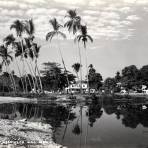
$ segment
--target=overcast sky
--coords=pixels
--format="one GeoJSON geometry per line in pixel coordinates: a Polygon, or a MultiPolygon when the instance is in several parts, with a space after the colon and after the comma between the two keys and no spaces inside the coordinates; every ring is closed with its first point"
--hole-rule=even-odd
{"type": "MultiPolygon", "coordinates": [[[[119,70],[120,70],[126,66],[133,64],[135,64],[138,68],[144,65],[148,64],[148,0],[0,0],[0,42],[2,42],[2,38],[12,32],[10,32],[9,28],[13,21],[17,19],[28,19],[33,18],[35,24],[37,41],[42,46],[39,59],[39,64],[40,64],[46,61],[50,61],[61,62],[58,52],[56,48],[57,43],[54,41],[51,43],[45,41],[45,37],[47,32],[51,31],[51,27],[48,22],[50,18],[56,17],[62,24],[66,21],[64,18],[67,10],[76,8],[79,15],[81,15],[84,23],[88,25],[88,32],[94,39],[94,43],[89,43],[87,47],[89,64],[92,63],[98,72],[102,74],[104,78],[112,76],[119,70]]],[[[78,51],[77,47],[73,42],[73,36],[69,35],[69,33],[64,30],[68,37],[65,41],[60,41],[65,62],[68,68],[72,71],[71,65],[75,62],[79,62],[78,55],[78,51]]],[[[83,57],[83,65],[85,64],[85,60],[84,55],[83,57]]],[[[81,47],[83,55],[85,50],[81,47]]],[[[85,72],[84,65],[83,67],[85,72]]]]}

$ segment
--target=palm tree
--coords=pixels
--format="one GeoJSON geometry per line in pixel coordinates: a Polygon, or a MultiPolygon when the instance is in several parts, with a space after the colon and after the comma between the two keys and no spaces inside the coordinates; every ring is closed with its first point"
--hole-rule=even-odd
{"type": "Polygon", "coordinates": [[[72,67],[76,73],[78,79],[79,79],[78,72],[80,71],[81,65],[80,63],[74,63],[72,66],[72,67]]]}
{"type": "MultiPolygon", "coordinates": [[[[50,41],[54,38],[52,37],[57,37],[58,40],[60,38],[58,37],[61,37],[65,39],[66,37],[66,35],[60,31],[60,28],[63,27],[61,24],[59,24],[56,18],[52,18],[54,19],[49,20],[49,22],[51,25],[53,29],[53,31],[52,31],[48,33],[47,33],[46,37],[46,41],[50,40],[50,41]]],[[[59,53],[61,57],[61,58],[64,68],[66,75],[66,77],[68,85],[69,87],[69,83],[68,76],[65,64],[62,54],[62,52],[60,46],[59,41],[58,41],[58,45],[59,53]]]]}
{"type": "MultiPolygon", "coordinates": [[[[12,49],[15,49],[16,46],[14,45],[16,45],[15,38],[13,35],[14,34],[9,34],[11,35],[6,36],[3,40],[6,47],[7,47],[11,45],[12,49]]],[[[23,91],[25,91],[24,86],[24,82],[23,82],[21,73],[19,65],[17,61],[16,56],[14,57],[16,58],[14,58],[17,66],[20,77],[23,89],[23,91]]]]}
{"type": "Polygon", "coordinates": [[[64,25],[64,27],[67,27],[69,32],[73,32],[73,34],[77,33],[77,32],[80,28],[81,17],[77,15],[77,14],[76,10],[68,10],[67,13],[66,17],[70,18],[69,19],[64,25]]]}
{"type": "Polygon", "coordinates": [[[25,30],[29,36],[28,39],[28,40],[30,43],[32,52],[35,59],[35,78],[36,76],[36,72],[37,72],[39,76],[39,80],[40,84],[41,92],[43,92],[42,81],[41,83],[40,72],[38,68],[37,61],[37,60],[40,47],[38,47],[36,43],[33,43],[34,37],[35,39],[34,35],[35,29],[34,24],[32,19],[24,21],[26,22],[25,25],[25,30]]]}
{"type": "Polygon", "coordinates": [[[88,91],[89,89],[88,76],[88,72],[87,59],[87,49],[86,44],[89,39],[92,43],[93,41],[93,40],[91,36],[87,34],[87,26],[85,25],[81,25],[81,34],[76,37],[75,40],[76,41],[80,42],[81,41],[82,41],[84,46],[85,52],[86,66],[87,73],[86,77],[87,75],[87,79],[88,91]]]}
{"type": "MultiPolygon", "coordinates": [[[[10,63],[13,59],[11,55],[12,52],[11,51],[7,51],[9,50],[3,45],[1,45],[0,48],[0,57],[2,57],[2,65],[5,65],[6,67],[6,73],[8,69],[8,67],[10,63]]],[[[9,73],[10,79],[12,83],[14,90],[15,94],[16,92],[16,88],[15,81],[11,73],[9,73]]]]}
{"type": "MultiPolygon", "coordinates": [[[[15,29],[17,37],[18,37],[21,47],[22,52],[21,53],[22,60],[23,66],[23,75],[25,72],[24,68],[25,69],[24,57],[24,53],[23,42],[22,35],[25,30],[24,24],[23,21],[17,20],[16,21],[15,20],[11,26],[10,25],[10,30],[13,29],[15,29]]],[[[24,77],[26,78],[26,76],[24,77]]],[[[26,81],[26,79],[24,80],[26,81]]]]}
{"type": "MultiPolygon", "coordinates": [[[[32,59],[34,58],[33,55],[32,49],[31,51],[30,48],[27,48],[29,47],[23,44],[23,48],[25,50],[23,51],[25,62],[26,62],[28,67],[31,74],[31,78],[33,83],[33,87],[30,85],[31,88],[36,88],[36,86],[33,75],[34,71],[32,73],[33,68],[32,66],[32,69],[26,59],[29,57],[32,59]]],[[[16,49],[15,53],[15,57],[18,57],[22,55],[22,50],[20,42],[15,42],[15,46],[14,44],[15,47],[14,48],[16,49]]],[[[27,82],[26,77],[27,77],[29,81],[30,81],[30,80],[29,76],[25,74],[25,80],[26,86],[25,84],[26,90],[27,92],[27,82]]],[[[21,58],[23,58],[22,56],[21,58]]],[[[30,82],[29,84],[31,84],[30,82]]]]}
{"type": "MultiPolygon", "coordinates": [[[[64,27],[67,27],[69,32],[73,32],[73,34],[78,34],[76,33],[80,30],[81,26],[81,17],[77,15],[77,13],[75,9],[73,10],[68,10],[67,13],[66,17],[70,18],[69,19],[65,24],[64,27]]],[[[81,85],[80,90],[81,94],[82,92],[82,67],[80,67],[80,79],[81,84],[80,87],[81,85]]],[[[80,61],[80,65],[82,65],[81,58],[81,53],[79,45],[79,41],[78,43],[79,57],[80,61]]]]}

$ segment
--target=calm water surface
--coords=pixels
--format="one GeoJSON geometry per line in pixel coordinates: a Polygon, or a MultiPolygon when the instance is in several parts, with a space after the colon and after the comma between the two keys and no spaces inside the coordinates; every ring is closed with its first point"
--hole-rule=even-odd
{"type": "Polygon", "coordinates": [[[66,146],[70,148],[148,148],[148,109],[142,109],[143,103],[137,103],[133,102],[129,103],[121,103],[110,100],[106,101],[98,100],[98,99],[88,103],[77,103],[69,104],[63,103],[55,104],[49,104],[45,102],[34,104],[10,103],[12,104],[0,104],[0,118],[3,119],[15,120],[27,118],[30,121],[35,121],[39,122],[48,123],[52,125],[54,133],[54,137],[53,137],[56,142],[66,146]]]}

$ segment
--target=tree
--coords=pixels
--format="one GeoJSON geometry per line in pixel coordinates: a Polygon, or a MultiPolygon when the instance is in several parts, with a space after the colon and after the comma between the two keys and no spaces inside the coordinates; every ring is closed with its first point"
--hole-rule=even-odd
{"type": "Polygon", "coordinates": [[[81,34],[76,37],[75,40],[79,41],[78,42],[82,41],[84,46],[85,52],[86,66],[87,73],[87,77],[88,91],[89,89],[88,76],[88,71],[87,58],[87,53],[86,44],[89,39],[92,43],[93,41],[93,40],[91,36],[87,34],[87,26],[85,26],[81,25],[81,29],[79,30],[81,30],[81,34]]]}
{"type": "MultiPolygon", "coordinates": [[[[50,41],[54,38],[52,37],[57,37],[58,40],[59,40],[59,37],[61,37],[65,39],[66,37],[66,35],[60,31],[60,28],[63,27],[61,24],[59,24],[56,18],[52,18],[54,19],[49,20],[49,22],[53,29],[53,31],[52,31],[48,33],[47,33],[46,37],[46,41],[50,40],[50,41]]],[[[58,42],[57,45],[58,43],[58,48],[61,58],[64,68],[65,72],[67,76],[66,77],[68,85],[69,85],[69,82],[66,68],[65,63],[63,58],[62,53],[60,46],[59,41],[56,41],[58,42]]]]}
{"type": "Polygon", "coordinates": [[[35,43],[33,41],[35,37],[34,35],[35,29],[35,27],[32,19],[28,20],[26,20],[25,23],[25,28],[24,26],[26,33],[27,31],[28,37],[29,35],[28,39],[26,39],[27,46],[29,47],[29,53],[31,58],[32,56],[32,59],[35,58],[35,78],[36,76],[36,72],[37,72],[39,76],[39,80],[40,84],[41,92],[43,92],[42,84],[40,74],[40,72],[38,68],[37,59],[39,55],[40,47],[41,46],[39,46],[35,43]]]}
{"type": "Polygon", "coordinates": [[[132,87],[136,85],[137,81],[138,71],[137,67],[134,65],[130,65],[132,66],[125,67],[122,71],[122,85],[126,87],[128,89],[132,89],[132,87]]]}
{"type": "MultiPolygon", "coordinates": [[[[25,67],[24,58],[24,54],[25,48],[24,50],[22,35],[25,30],[25,26],[23,22],[24,21],[16,20],[11,24],[10,29],[10,30],[13,29],[16,31],[16,34],[20,43],[22,53],[21,51],[21,54],[23,66],[23,72],[22,72],[24,75],[25,71],[25,67]]],[[[26,83],[26,78],[25,81],[26,83]]]]}
{"type": "Polygon", "coordinates": [[[72,67],[74,70],[76,74],[78,79],[79,79],[78,73],[79,73],[81,66],[81,64],[79,63],[74,63],[72,66],[72,67]]]}
{"type": "MultiPolygon", "coordinates": [[[[81,26],[81,17],[77,15],[77,14],[76,10],[68,10],[67,13],[66,17],[68,17],[68,21],[64,24],[64,27],[67,27],[69,32],[73,32],[74,35],[75,33],[77,37],[77,32],[80,30],[81,26]]],[[[77,42],[79,53],[79,59],[80,65],[82,65],[81,56],[81,51],[79,46],[79,42],[77,42]]],[[[82,92],[82,67],[80,67],[80,79],[81,84],[80,87],[81,85],[80,90],[81,94],[82,92]]]]}
{"type": "Polygon", "coordinates": [[[148,65],[144,65],[139,71],[139,73],[137,78],[141,83],[142,84],[148,86],[148,65]]]}
{"type": "MultiPolygon", "coordinates": [[[[12,35],[14,34],[9,34],[11,35],[6,36],[3,40],[4,43],[7,48],[9,48],[10,45],[12,49],[17,49],[15,47],[17,46],[15,46],[17,42],[14,40],[16,40],[14,36],[12,35]]],[[[18,71],[20,76],[23,89],[23,91],[25,91],[24,86],[24,82],[23,82],[21,73],[19,65],[17,61],[16,56],[14,56],[15,61],[16,63],[16,67],[17,65],[18,71]]]]}
{"type": "Polygon", "coordinates": [[[53,62],[45,62],[47,63],[43,63],[44,67],[44,71],[43,69],[41,72],[43,76],[42,79],[44,80],[42,80],[44,85],[43,86],[45,89],[55,91],[62,90],[66,87],[68,86],[67,83],[66,77],[68,76],[68,77],[70,81],[71,82],[75,81],[75,76],[69,73],[68,75],[65,74],[65,70],[64,72],[63,70],[60,66],[60,64],[53,62]]]}
{"type": "Polygon", "coordinates": [[[114,90],[116,86],[116,82],[114,78],[107,78],[104,82],[103,87],[104,87],[106,91],[114,91],[114,90]]]}
{"type": "Polygon", "coordinates": [[[115,78],[116,82],[120,82],[121,80],[121,76],[119,70],[116,74],[115,78]]]}
{"type": "Polygon", "coordinates": [[[91,63],[89,66],[88,80],[90,88],[93,88],[97,90],[102,86],[102,79],[103,81],[101,74],[100,73],[96,73],[96,71],[91,63]]]}
{"type": "MultiPolygon", "coordinates": [[[[8,51],[8,49],[3,45],[1,45],[0,48],[0,56],[2,59],[2,66],[5,65],[6,67],[6,72],[7,72],[9,67],[8,67],[10,63],[13,59],[11,55],[12,52],[8,51]]],[[[9,73],[10,79],[12,83],[14,90],[15,94],[16,92],[16,87],[14,79],[11,73],[9,73]]]]}

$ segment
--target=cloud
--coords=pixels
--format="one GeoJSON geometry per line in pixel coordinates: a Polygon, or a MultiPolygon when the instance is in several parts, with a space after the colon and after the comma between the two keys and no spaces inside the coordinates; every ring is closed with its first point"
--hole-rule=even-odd
{"type": "Polygon", "coordinates": [[[120,17],[118,13],[112,12],[102,12],[100,17],[102,18],[109,19],[120,19],[120,17]]]}
{"type": "Polygon", "coordinates": [[[85,0],[71,0],[73,1],[69,0],[53,0],[58,3],[62,3],[74,5],[81,5],[85,4],[85,0]]]}
{"type": "MultiPolygon", "coordinates": [[[[25,0],[25,2],[34,4],[37,3],[46,3],[46,0],[25,0]]],[[[21,2],[23,0],[18,0],[21,2]]]]}
{"type": "Polygon", "coordinates": [[[91,6],[104,5],[106,4],[106,2],[101,0],[91,0],[89,3],[90,7],[91,6]]]}
{"type": "Polygon", "coordinates": [[[125,19],[132,21],[136,21],[141,19],[141,18],[135,15],[131,15],[129,16],[125,19]]]}
{"type": "Polygon", "coordinates": [[[124,13],[128,14],[126,13],[132,12],[132,11],[131,7],[121,7],[123,8],[119,9],[120,12],[124,13]]]}
{"type": "Polygon", "coordinates": [[[84,10],[83,12],[84,14],[95,15],[99,15],[101,13],[99,11],[89,10],[84,10]]]}
{"type": "Polygon", "coordinates": [[[33,18],[36,28],[36,33],[38,37],[42,38],[42,35],[50,29],[49,23],[49,19],[55,17],[63,24],[66,20],[64,17],[66,13],[67,9],[73,8],[77,7],[78,14],[82,16],[82,22],[88,25],[88,31],[96,37],[94,38],[106,37],[111,39],[115,39],[119,37],[119,39],[123,38],[129,34],[132,34],[128,32],[133,32],[137,30],[129,31],[128,30],[135,26],[135,21],[140,21],[141,17],[137,15],[137,6],[147,2],[144,0],[137,0],[137,2],[134,0],[118,0],[120,1],[114,0],[12,0],[14,1],[6,0],[0,0],[0,7],[1,15],[0,28],[3,32],[3,30],[1,26],[5,26],[7,22],[12,23],[16,19],[26,19],[33,18]],[[130,4],[135,3],[135,6],[130,4]]]}

